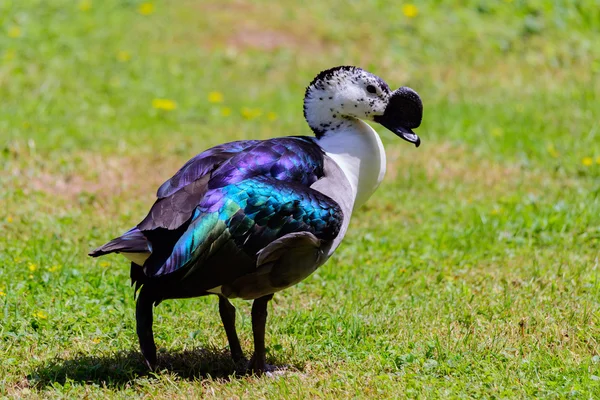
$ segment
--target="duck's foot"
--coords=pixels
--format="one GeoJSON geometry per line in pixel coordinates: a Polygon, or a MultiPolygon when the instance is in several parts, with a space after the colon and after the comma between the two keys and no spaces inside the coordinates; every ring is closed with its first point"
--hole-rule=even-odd
{"type": "Polygon", "coordinates": [[[249,362],[248,361],[247,372],[254,374],[258,376],[264,375],[269,376],[275,376],[283,374],[288,370],[289,366],[277,366],[266,363],[264,358],[257,357],[253,356],[249,362]]]}
{"type": "Polygon", "coordinates": [[[266,372],[270,372],[274,367],[268,364],[267,364],[264,357],[257,356],[254,354],[248,363],[247,367],[247,371],[257,375],[261,375],[266,372]]]}

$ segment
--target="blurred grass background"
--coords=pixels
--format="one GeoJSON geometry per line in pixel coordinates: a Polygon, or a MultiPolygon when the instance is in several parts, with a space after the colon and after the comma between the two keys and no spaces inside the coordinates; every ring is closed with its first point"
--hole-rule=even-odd
{"type": "MultiPolygon", "coordinates": [[[[547,0],[390,2],[381,0],[316,2],[264,1],[0,0],[0,360],[0,393],[17,397],[103,396],[312,397],[595,397],[599,395],[598,262],[600,230],[600,83],[600,2],[547,0]],[[127,263],[117,257],[97,261],[86,258],[87,251],[138,222],[152,203],[156,188],[195,153],[229,140],[310,134],[301,112],[304,88],[319,71],[340,64],[358,65],[384,78],[392,87],[409,86],[420,92],[425,108],[423,125],[417,130],[424,144],[416,150],[378,126],[388,153],[388,176],[380,189],[353,221],[349,235],[335,258],[308,280],[276,297],[268,324],[269,361],[293,366],[285,379],[226,377],[234,371],[223,352],[226,346],[214,298],[166,302],[157,309],[156,333],[166,370],[148,375],[138,357],[127,263]]],[[[240,332],[247,352],[251,347],[248,306],[239,301],[240,332]]]]}

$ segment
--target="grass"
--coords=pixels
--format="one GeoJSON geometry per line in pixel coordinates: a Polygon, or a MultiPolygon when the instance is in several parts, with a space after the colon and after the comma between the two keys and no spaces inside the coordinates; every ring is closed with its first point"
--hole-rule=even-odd
{"type": "MultiPolygon", "coordinates": [[[[600,248],[600,58],[598,1],[569,2],[544,0],[419,2],[416,17],[406,18],[399,3],[381,1],[283,2],[128,1],[0,0],[0,187],[0,394],[10,397],[170,398],[174,397],[261,398],[349,397],[504,398],[595,398],[600,396],[599,260],[600,248]],[[268,321],[269,362],[290,367],[283,378],[243,376],[228,360],[226,341],[218,316],[216,298],[167,301],[157,308],[155,329],[163,370],[149,374],[138,353],[127,262],[117,256],[92,261],[85,253],[141,220],[152,203],[155,189],[190,157],[212,145],[237,139],[309,134],[300,109],[304,87],[320,69],[354,63],[382,76],[392,86],[409,85],[421,94],[426,109],[417,150],[378,127],[388,152],[388,176],[377,193],[354,219],[348,236],[334,258],[306,281],[275,296],[268,321]]],[[[248,354],[252,347],[248,303],[236,302],[242,345],[248,354]]]]}

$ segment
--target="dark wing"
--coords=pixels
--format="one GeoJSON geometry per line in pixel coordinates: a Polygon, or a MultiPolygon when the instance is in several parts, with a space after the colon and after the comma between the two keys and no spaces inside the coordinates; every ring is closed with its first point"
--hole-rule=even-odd
{"type": "Polygon", "coordinates": [[[189,161],[169,180],[162,185],[158,191],[158,199],[147,216],[137,227],[143,232],[151,231],[161,228],[174,231],[185,227],[191,217],[194,210],[208,190],[224,186],[257,176],[267,176],[287,182],[296,182],[309,186],[323,176],[323,152],[310,138],[300,137],[284,137],[261,141],[243,141],[229,143],[212,148],[200,154],[189,161]]]}
{"type": "Polygon", "coordinates": [[[204,216],[205,210],[200,211],[199,205],[214,201],[214,196],[223,195],[222,191],[217,190],[254,178],[267,177],[277,181],[296,184],[306,188],[323,176],[324,154],[311,138],[303,137],[285,137],[267,140],[235,142],[210,149],[195,157],[183,166],[176,175],[162,185],[158,192],[159,197],[147,216],[137,227],[148,238],[152,249],[152,254],[145,264],[145,269],[149,275],[155,274],[173,253],[176,244],[188,229],[192,221],[204,216]]]}
{"type": "MultiPolygon", "coordinates": [[[[197,269],[208,268],[203,262],[211,257],[219,254],[223,249],[243,252],[255,264],[259,252],[271,243],[288,234],[296,232],[308,232],[318,239],[325,241],[332,240],[339,232],[343,218],[342,212],[337,203],[328,197],[299,183],[287,182],[264,176],[260,176],[208,190],[195,211],[191,222],[175,244],[169,257],[165,260],[149,258],[144,267],[146,275],[152,277],[166,275],[184,268],[189,268],[188,274],[197,269]]],[[[211,268],[219,268],[213,264],[209,264],[211,268]]],[[[203,271],[210,276],[212,271],[203,271]]]]}

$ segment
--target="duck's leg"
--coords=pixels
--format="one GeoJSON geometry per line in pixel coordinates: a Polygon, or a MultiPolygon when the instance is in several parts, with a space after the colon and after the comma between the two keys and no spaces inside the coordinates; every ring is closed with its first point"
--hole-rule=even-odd
{"type": "Polygon", "coordinates": [[[251,313],[252,317],[252,325],[254,341],[254,346],[255,348],[254,353],[249,363],[248,368],[251,371],[259,374],[265,371],[267,367],[266,363],[265,344],[265,331],[267,315],[267,308],[268,302],[273,298],[273,293],[254,300],[251,313]]]}
{"type": "Polygon", "coordinates": [[[236,314],[236,309],[225,296],[219,295],[219,311],[225,330],[228,339],[232,360],[237,363],[245,358],[237,335],[235,324],[236,314]]]}
{"type": "Polygon", "coordinates": [[[149,368],[152,370],[155,368],[157,363],[156,348],[154,340],[152,327],[153,323],[153,305],[155,300],[151,288],[144,284],[140,290],[137,300],[136,311],[137,333],[139,340],[141,351],[149,368]]]}

